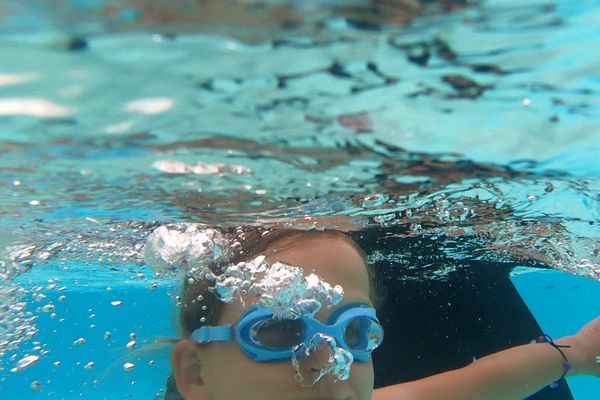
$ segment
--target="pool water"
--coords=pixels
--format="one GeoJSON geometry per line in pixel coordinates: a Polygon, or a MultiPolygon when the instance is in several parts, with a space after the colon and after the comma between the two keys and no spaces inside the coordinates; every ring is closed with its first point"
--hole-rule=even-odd
{"type": "MultiPolygon", "coordinates": [[[[520,273],[515,269],[512,280],[542,328],[544,332],[551,332],[552,337],[558,337],[572,334],[588,321],[598,315],[600,304],[597,300],[600,295],[600,284],[596,281],[554,271],[527,271],[530,273],[520,273]]],[[[592,399],[598,392],[598,383],[596,378],[576,376],[567,379],[574,398],[592,399]]]]}
{"type": "MultiPolygon", "coordinates": [[[[197,223],[222,227],[283,223],[310,228],[336,227],[339,220],[396,236],[399,242],[367,251],[371,265],[389,265],[398,281],[444,285],[480,263],[517,268],[510,279],[541,329],[554,336],[569,334],[600,312],[600,182],[599,53],[600,4],[593,1],[533,1],[425,2],[420,16],[405,8],[380,17],[358,0],[356,8],[340,6],[340,2],[281,2],[248,14],[214,11],[223,24],[186,17],[185,1],[160,9],[143,2],[69,0],[51,8],[41,1],[0,2],[0,305],[0,398],[159,398],[169,372],[168,346],[139,356],[126,347],[135,333],[136,349],[158,337],[176,337],[176,302],[181,280],[173,276],[157,276],[144,259],[145,240],[156,227],[169,223],[197,223]],[[18,372],[11,371],[26,354],[40,359],[18,372]]],[[[600,391],[597,378],[568,378],[573,399],[593,400],[600,391]]]]}

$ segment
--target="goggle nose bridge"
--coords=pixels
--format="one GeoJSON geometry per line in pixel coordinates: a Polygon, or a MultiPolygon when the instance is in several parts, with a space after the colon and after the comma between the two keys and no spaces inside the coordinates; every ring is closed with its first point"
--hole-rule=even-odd
{"type": "MultiPolygon", "coordinates": [[[[326,335],[333,338],[339,346],[345,342],[344,337],[345,330],[347,322],[343,327],[339,328],[339,323],[337,322],[330,324],[324,324],[314,318],[303,322],[304,322],[304,326],[310,328],[308,329],[305,328],[305,332],[303,334],[303,342],[308,340],[312,341],[314,337],[320,334],[326,335]]],[[[321,344],[324,340],[317,344],[321,344]]]]}

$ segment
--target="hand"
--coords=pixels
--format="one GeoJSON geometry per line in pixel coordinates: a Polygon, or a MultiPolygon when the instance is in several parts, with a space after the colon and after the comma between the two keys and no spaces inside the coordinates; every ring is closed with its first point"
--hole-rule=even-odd
{"type": "Polygon", "coordinates": [[[573,374],[579,374],[592,375],[600,377],[600,364],[595,360],[600,354],[600,316],[594,319],[581,328],[576,335],[564,340],[565,345],[572,341],[572,347],[568,357],[573,365],[573,374]]]}

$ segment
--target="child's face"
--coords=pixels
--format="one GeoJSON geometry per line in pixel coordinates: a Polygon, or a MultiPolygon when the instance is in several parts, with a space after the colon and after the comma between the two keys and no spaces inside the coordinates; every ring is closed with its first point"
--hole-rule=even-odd
{"type": "MultiPolygon", "coordinates": [[[[367,362],[353,362],[348,380],[335,382],[334,376],[326,375],[311,387],[303,387],[294,378],[295,372],[290,361],[264,363],[254,361],[244,354],[235,341],[198,346],[188,340],[183,340],[175,346],[172,356],[173,368],[179,391],[188,400],[229,400],[233,399],[258,400],[366,400],[371,398],[373,386],[373,368],[371,360],[367,362]]],[[[303,268],[306,274],[314,273],[332,285],[341,284],[344,289],[344,297],[342,302],[331,309],[323,309],[315,316],[322,322],[326,322],[328,317],[338,308],[350,303],[362,303],[371,304],[369,297],[370,282],[364,263],[359,253],[343,238],[300,239],[302,242],[283,250],[268,253],[268,258],[273,261],[279,261],[303,268]]],[[[244,310],[240,305],[225,304],[218,324],[235,324],[244,310]]],[[[303,361],[309,372],[314,361],[314,368],[319,368],[318,353],[303,361]]]]}

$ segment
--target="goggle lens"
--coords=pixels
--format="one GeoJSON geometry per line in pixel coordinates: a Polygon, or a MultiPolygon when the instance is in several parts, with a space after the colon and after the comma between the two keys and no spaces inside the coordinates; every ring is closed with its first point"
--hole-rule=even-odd
{"type": "Polygon", "coordinates": [[[379,323],[367,317],[356,317],[350,321],[345,330],[344,337],[346,344],[351,350],[358,351],[372,351],[378,347],[383,341],[383,329],[379,323]]]}
{"type": "Polygon", "coordinates": [[[250,330],[250,338],[256,343],[274,350],[286,350],[299,345],[302,341],[304,334],[304,326],[300,320],[280,319],[270,319],[256,323],[250,330]]]}

